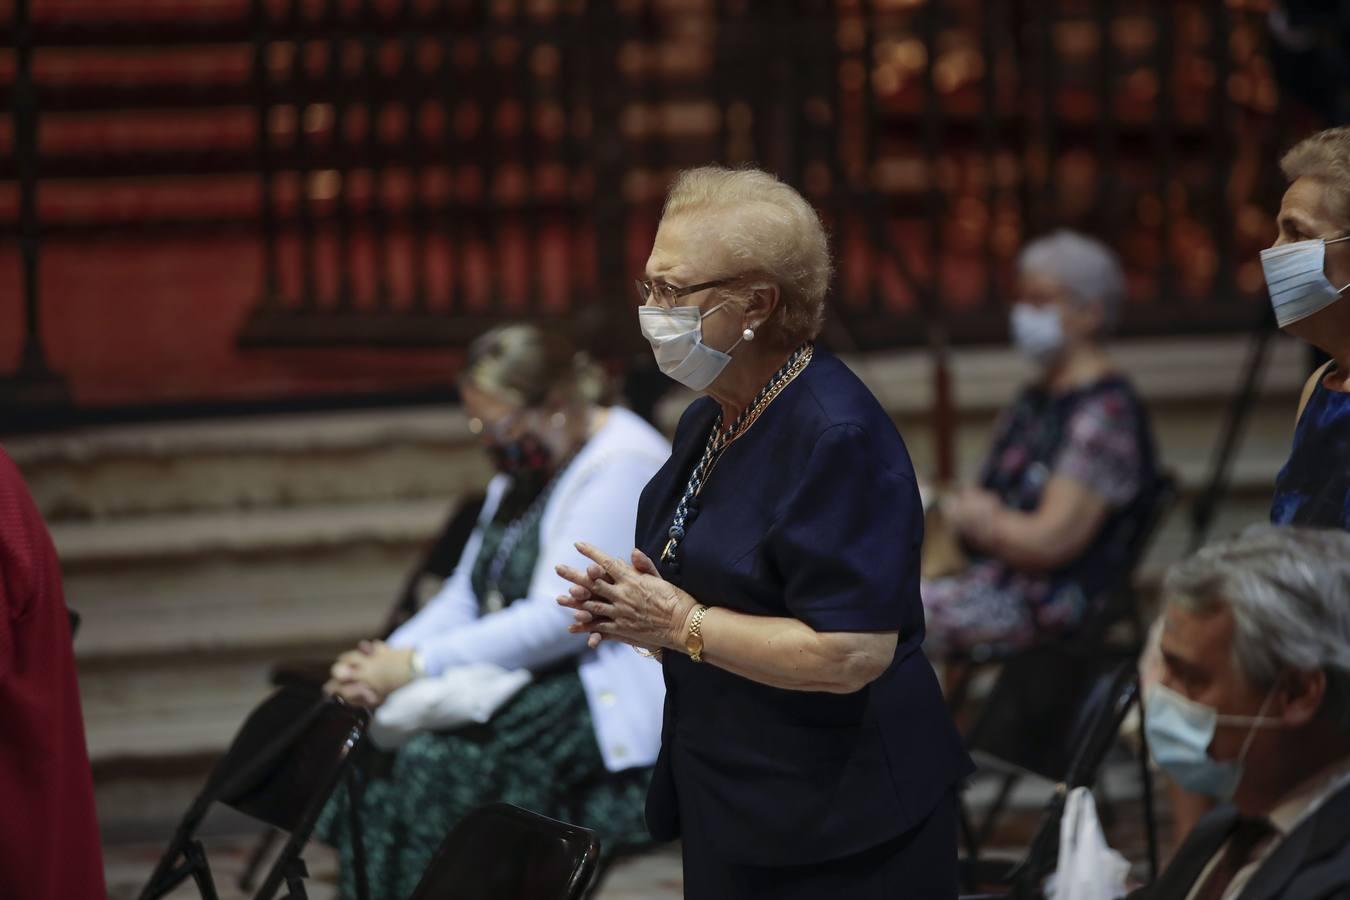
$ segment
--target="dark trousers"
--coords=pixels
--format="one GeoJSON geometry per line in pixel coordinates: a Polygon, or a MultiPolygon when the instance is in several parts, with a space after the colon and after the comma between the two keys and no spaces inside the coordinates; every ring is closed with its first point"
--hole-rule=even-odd
{"type": "Polygon", "coordinates": [[[845,858],[805,866],[767,867],[729,864],[718,857],[716,848],[697,834],[683,834],[684,900],[896,900],[954,900],[958,895],[958,818],[955,792],[944,798],[925,820],[908,832],[881,845],[845,858]]]}

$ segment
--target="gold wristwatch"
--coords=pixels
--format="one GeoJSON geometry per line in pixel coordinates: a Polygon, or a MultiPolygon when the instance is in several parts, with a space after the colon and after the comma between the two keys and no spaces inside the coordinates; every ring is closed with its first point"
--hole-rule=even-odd
{"type": "Polygon", "coordinates": [[[701,629],[703,618],[709,610],[707,606],[699,605],[693,613],[690,620],[689,630],[685,642],[686,650],[691,660],[697,663],[702,662],[701,656],[704,644],[701,629]]]}

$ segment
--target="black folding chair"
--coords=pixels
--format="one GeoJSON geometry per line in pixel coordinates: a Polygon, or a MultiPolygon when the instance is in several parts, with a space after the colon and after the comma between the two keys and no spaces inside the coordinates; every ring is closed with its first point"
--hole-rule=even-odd
{"type": "MultiPolygon", "coordinates": [[[[1003,761],[1018,770],[1046,777],[1057,784],[1024,857],[1016,860],[996,860],[980,858],[977,846],[971,846],[970,826],[963,815],[963,831],[969,854],[961,860],[962,881],[967,891],[998,891],[994,894],[966,894],[967,900],[980,896],[1039,897],[1040,884],[1056,865],[1059,825],[1068,793],[1078,787],[1093,788],[1107,755],[1116,744],[1121,724],[1132,708],[1143,708],[1135,659],[1129,658],[1099,670],[1096,676],[1083,679],[1079,700],[1073,704],[1063,729],[1029,750],[1027,745],[1016,748],[1015,759],[1003,761]]],[[[1150,876],[1157,877],[1158,857],[1151,774],[1146,746],[1141,745],[1138,756],[1150,876]]]]}
{"type": "Polygon", "coordinates": [[[580,900],[594,876],[601,847],[594,831],[554,820],[505,803],[493,803],[476,809],[462,819],[445,839],[409,900],[580,900]]]}
{"type": "MultiPolygon", "coordinates": [[[[253,900],[273,900],[284,883],[286,900],[306,900],[304,879],[309,876],[301,854],[322,808],[349,768],[363,741],[369,714],[312,690],[290,687],[278,690],[251,713],[188,810],[138,900],[157,900],[191,877],[202,900],[219,900],[205,849],[196,833],[213,804],[221,803],[288,834],[286,843],[253,900]]],[[[364,871],[358,871],[358,889],[365,895],[364,871]]]]}
{"type": "MultiPolygon", "coordinates": [[[[418,612],[427,583],[440,584],[453,573],[477,521],[485,499],[483,494],[466,497],[448,517],[441,530],[405,580],[384,624],[381,636],[386,637],[418,612]]],[[[329,658],[287,659],[273,666],[270,675],[271,684],[280,687],[291,686],[309,689],[321,688],[328,679],[333,660],[329,658]]],[[[275,829],[264,832],[237,880],[242,891],[252,891],[258,871],[280,837],[275,829]]]]}
{"type": "MultiPolygon", "coordinates": [[[[1149,490],[1141,494],[1123,523],[1117,538],[1125,544],[1120,559],[1119,573],[1112,586],[1098,598],[1095,612],[1080,629],[1058,640],[1083,649],[1109,641],[1113,629],[1123,624],[1131,631],[1129,646],[1142,651],[1147,629],[1140,613],[1134,579],[1154,539],[1179,499],[1178,481],[1171,473],[1161,472],[1149,490]]],[[[954,715],[959,715],[966,707],[971,686],[976,676],[991,666],[1000,665],[1023,651],[1006,652],[995,647],[977,646],[963,652],[951,654],[944,662],[957,670],[957,676],[947,685],[947,702],[954,715]]]]}

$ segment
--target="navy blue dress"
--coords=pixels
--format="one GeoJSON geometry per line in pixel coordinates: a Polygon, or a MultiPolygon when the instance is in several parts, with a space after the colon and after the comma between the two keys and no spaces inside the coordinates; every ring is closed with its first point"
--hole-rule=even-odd
{"type": "MultiPolygon", "coordinates": [[[[880,679],[847,695],[775,689],[669,651],[663,661],[667,692],[662,746],[647,804],[648,827],[658,839],[683,838],[687,900],[762,897],[954,897],[957,892],[955,786],[972,768],[921,647],[925,625],[918,584],[923,517],[911,463],[899,432],[868,390],[838,359],[818,349],[812,362],[723,455],[704,486],[675,567],[663,566],[663,575],[703,603],[756,615],[798,618],[819,631],[899,631],[895,660],[880,679]]],[[[714,401],[703,397],[687,410],[675,434],[672,457],[643,491],[637,519],[637,545],[658,561],[674,510],[719,411],[714,401]]]]}
{"type": "Polygon", "coordinates": [[[1272,524],[1333,528],[1350,530],[1350,394],[1326,389],[1320,377],[1296,427],[1291,455],[1278,475],[1271,513],[1272,524]]]}

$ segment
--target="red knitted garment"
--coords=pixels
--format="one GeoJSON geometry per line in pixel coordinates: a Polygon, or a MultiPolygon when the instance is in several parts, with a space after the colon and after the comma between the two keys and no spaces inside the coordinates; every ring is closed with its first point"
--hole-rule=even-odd
{"type": "Polygon", "coordinates": [[[0,896],[8,900],[102,900],[106,897],[90,767],[87,754],[69,624],[56,553],[43,521],[12,460],[0,449],[0,896]]]}

